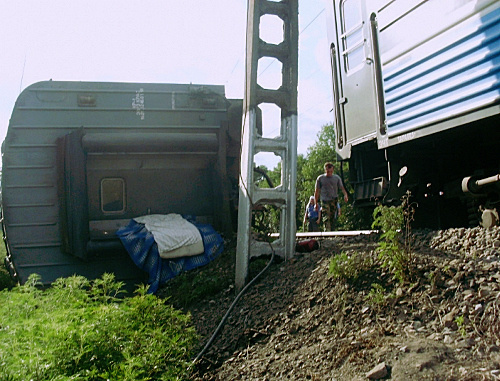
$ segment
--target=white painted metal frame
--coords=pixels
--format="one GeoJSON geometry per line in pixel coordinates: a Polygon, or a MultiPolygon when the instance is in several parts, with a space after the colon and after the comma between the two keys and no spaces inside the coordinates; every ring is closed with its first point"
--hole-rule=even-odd
{"type": "Polygon", "coordinates": [[[295,212],[296,197],[297,131],[297,89],[298,67],[298,0],[283,0],[279,2],[264,0],[249,0],[247,26],[246,73],[242,142],[239,195],[237,253],[236,262],[236,289],[241,290],[247,282],[249,258],[255,256],[269,254],[273,251],[288,260],[295,252],[296,219],[295,212]],[[252,211],[256,205],[277,205],[281,208],[280,219],[280,238],[271,244],[254,239],[251,228],[252,211]],[[261,152],[271,152],[281,157],[282,185],[272,189],[258,188],[254,183],[254,156],[261,152]],[[264,138],[257,131],[257,108],[260,103],[273,103],[281,108],[281,135],[276,138],[264,138]],[[264,89],[257,84],[257,72],[258,60],[263,57],[274,57],[282,63],[282,86],[276,90],[264,89]],[[266,14],[276,15],[283,20],[284,40],[278,45],[263,42],[259,36],[260,18],[266,14]]]}

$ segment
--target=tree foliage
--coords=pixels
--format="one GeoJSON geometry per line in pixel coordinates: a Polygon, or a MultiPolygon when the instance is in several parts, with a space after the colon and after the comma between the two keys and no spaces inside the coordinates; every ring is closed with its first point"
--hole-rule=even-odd
{"type": "MultiPolygon", "coordinates": [[[[337,156],[335,148],[335,130],[333,124],[325,124],[317,134],[316,142],[308,148],[306,156],[299,154],[297,158],[296,206],[296,214],[297,230],[303,230],[302,222],[305,209],[311,195],[314,195],[316,178],[324,172],[324,162],[331,162],[335,164],[335,170],[338,175],[341,170],[341,164],[346,189],[349,194],[350,188],[348,180],[348,164],[337,161],[337,156]]],[[[346,204],[341,196],[339,200],[343,211],[336,226],[341,230],[363,229],[371,227],[371,211],[366,212],[353,209],[350,202],[346,204]]],[[[279,211],[277,207],[267,205],[255,212],[258,216],[253,220],[260,226],[254,228],[259,231],[274,232],[279,230],[279,211]]],[[[281,162],[271,171],[264,166],[259,167],[259,171],[264,170],[268,178],[260,173],[255,173],[255,183],[262,188],[269,188],[268,179],[272,182],[274,187],[281,183],[281,162]]]]}
{"type": "Polygon", "coordinates": [[[335,139],[334,125],[328,124],[323,126],[317,134],[317,140],[312,146],[308,148],[306,157],[299,155],[297,166],[297,181],[296,186],[298,217],[298,228],[302,226],[302,219],[305,208],[311,195],[314,195],[315,185],[316,178],[324,172],[324,163],[328,161],[332,162],[336,162],[335,139]]]}
{"type": "MultiPolygon", "coordinates": [[[[349,194],[352,189],[349,183],[349,169],[347,163],[342,162],[337,160],[337,154],[335,150],[335,130],[333,124],[328,124],[323,126],[317,135],[317,142],[309,148],[302,167],[298,167],[297,192],[297,199],[301,201],[302,213],[304,211],[310,196],[314,194],[315,184],[315,179],[325,171],[323,166],[325,162],[331,162],[335,164],[335,172],[340,175],[342,174],[344,185],[349,194]]],[[[337,229],[342,230],[369,229],[372,221],[371,210],[354,208],[352,204],[352,199],[347,203],[343,202],[343,197],[339,197],[339,201],[341,206],[342,211],[337,224],[337,229]]]]}

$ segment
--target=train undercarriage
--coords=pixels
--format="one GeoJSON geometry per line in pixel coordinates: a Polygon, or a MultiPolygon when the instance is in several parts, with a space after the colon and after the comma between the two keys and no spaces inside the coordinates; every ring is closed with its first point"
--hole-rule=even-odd
{"type": "Polygon", "coordinates": [[[438,228],[483,226],[487,227],[498,223],[498,213],[500,209],[500,159],[497,143],[500,138],[499,117],[495,116],[478,122],[473,125],[467,125],[387,148],[379,151],[373,141],[354,147],[350,163],[349,180],[353,184],[355,204],[359,206],[367,206],[382,202],[389,205],[400,202],[402,196],[409,190],[416,207],[415,224],[422,227],[438,228]]]}

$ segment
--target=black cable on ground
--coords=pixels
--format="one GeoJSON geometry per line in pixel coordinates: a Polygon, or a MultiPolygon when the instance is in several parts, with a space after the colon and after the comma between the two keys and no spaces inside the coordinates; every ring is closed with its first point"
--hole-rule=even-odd
{"type": "Polygon", "coordinates": [[[191,367],[197,363],[211,345],[217,336],[224,325],[232,310],[238,301],[244,294],[256,281],[270,266],[274,260],[275,254],[274,250],[273,250],[271,244],[272,255],[270,260],[264,269],[262,270],[241,290],[232,303],[224,316],[218,326],[205,346],[199,353],[193,361],[190,367],[191,367]]]}

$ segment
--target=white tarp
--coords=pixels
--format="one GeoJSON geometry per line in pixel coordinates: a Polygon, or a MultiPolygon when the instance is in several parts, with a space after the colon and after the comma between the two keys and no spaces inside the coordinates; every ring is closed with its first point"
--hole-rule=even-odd
{"type": "Polygon", "coordinates": [[[180,256],[184,256],[200,254],[203,250],[203,243],[201,235],[197,227],[178,214],[170,214],[164,215],[154,214],[133,218],[136,222],[144,224],[147,229],[152,233],[158,246],[160,257],[165,258],[172,258],[180,256]]]}

